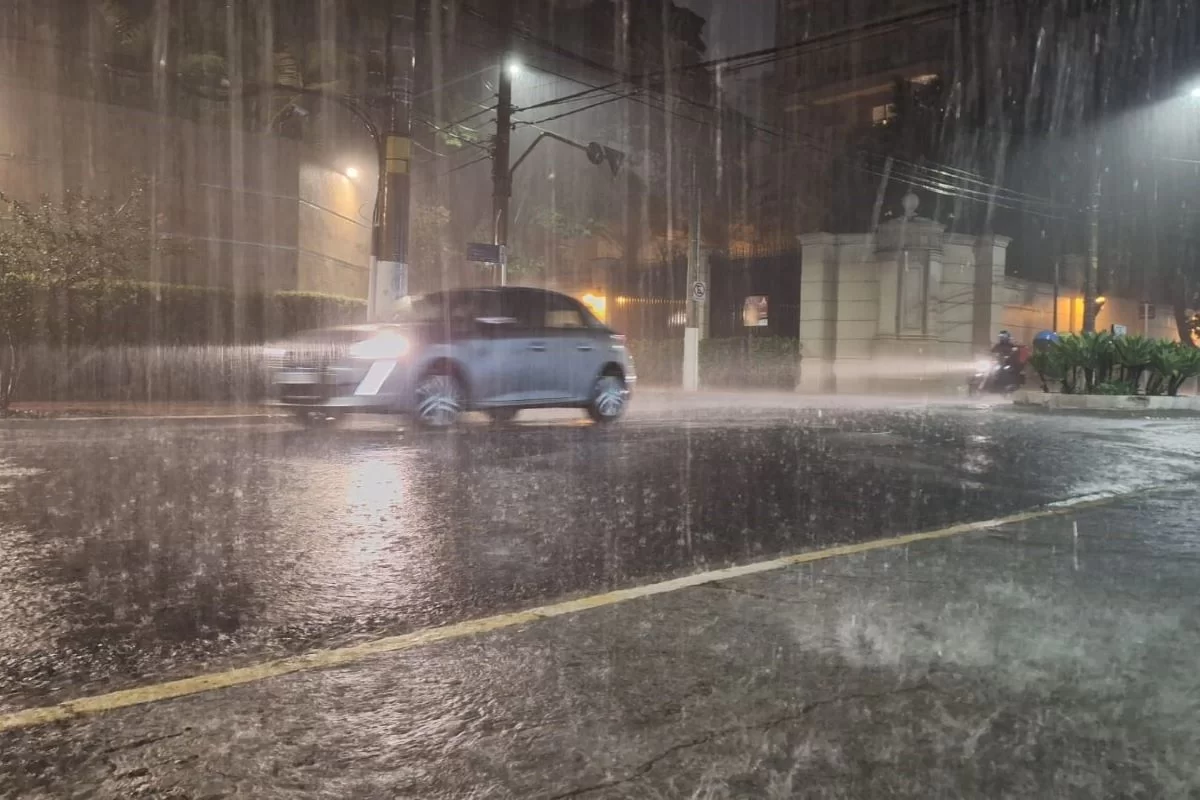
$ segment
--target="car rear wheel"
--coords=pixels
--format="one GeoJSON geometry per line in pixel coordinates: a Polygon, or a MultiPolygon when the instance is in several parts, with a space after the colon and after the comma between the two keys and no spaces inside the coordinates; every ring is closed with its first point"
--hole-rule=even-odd
{"type": "Polygon", "coordinates": [[[445,428],[453,426],[458,420],[462,413],[465,394],[462,383],[454,373],[447,369],[428,373],[420,379],[415,390],[414,419],[420,426],[428,428],[445,428]]]}
{"type": "Polygon", "coordinates": [[[495,424],[499,425],[511,423],[518,415],[520,410],[516,408],[497,408],[490,409],[486,412],[491,421],[495,424]]]}
{"type": "Polygon", "coordinates": [[[598,378],[594,387],[591,400],[587,409],[589,416],[598,423],[607,423],[616,421],[623,415],[626,409],[629,393],[623,378],[613,374],[605,374],[598,378]]]}

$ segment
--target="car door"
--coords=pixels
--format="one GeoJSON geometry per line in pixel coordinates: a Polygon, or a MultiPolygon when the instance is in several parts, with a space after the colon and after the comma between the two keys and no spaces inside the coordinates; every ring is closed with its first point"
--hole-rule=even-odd
{"type": "Polygon", "coordinates": [[[502,291],[503,316],[512,320],[507,352],[505,384],[509,389],[503,399],[507,403],[542,403],[559,396],[553,388],[551,363],[554,349],[553,342],[547,338],[544,324],[546,317],[546,293],[538,290],[519,288],[507,288],[502,291]]]}
{"type": "Polygon", "coordinates": [[[578,300],[558,293],[547,293],[546,330],[549,350],[553,357],[551,382],[557,397],[574,400],[584,400],[590,397],[593,384],[605,358],[605,346],[608,334],[578,300]]]}
{"type": "Polygon", "coordinates": [[[527,331],[513,315],[501,289],[480,289],[456,294],[469,299],[469,313],[463,311],[453,324],[462,332],[456,344],[459,360],[465,364],[469,377],[473,402],[483,406],[509,403],[520,396],[529,357],[527,331]]]}

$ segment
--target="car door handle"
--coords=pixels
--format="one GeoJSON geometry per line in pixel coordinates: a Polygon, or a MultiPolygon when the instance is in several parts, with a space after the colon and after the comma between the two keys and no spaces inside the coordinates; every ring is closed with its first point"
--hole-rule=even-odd
{"type": "Polygon", "coordinates": [[[528,349],[532,351],[539,352],[545,352],[546,348],[545,344],[537,343],[529,345],[528,349]]]}
{"type": "Polygon", "coordinates": [[[577,351],[590,351],[594,350],[594,346],[586,344],[582,344],[577,346],[577,351]]]}

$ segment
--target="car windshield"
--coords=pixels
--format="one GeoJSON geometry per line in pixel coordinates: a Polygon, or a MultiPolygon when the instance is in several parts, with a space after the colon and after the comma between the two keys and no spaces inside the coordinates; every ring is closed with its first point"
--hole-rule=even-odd
{"type": "Polygon", "coordinates": [[[1200,798],[1200,107],[1200,0],[0,0],[0,798],[619,800],[837,798],[1200,798]]]}
{"type": "Polygon", "coordinates": [[[421,323],[428,323],[442,321],[446,312],[445,295],[411,295],[402,298],[397,302],[392,321],[402,324],[421,323]]]}

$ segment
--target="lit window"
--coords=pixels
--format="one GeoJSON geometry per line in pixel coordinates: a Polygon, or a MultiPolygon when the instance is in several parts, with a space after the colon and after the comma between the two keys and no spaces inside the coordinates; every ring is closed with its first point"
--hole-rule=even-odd
{"type": "Polygon", "coordinates": [[[886,125],[896,117],[896,107],[894,103],[888,103],[875,106],[872,109],[872,123],[875,125],[886,125]]]}
{"type": "Polygon", "coordinates": [[[754,295],[745,298],[743,306],[743,326],[748,327],[768,327],[768,296],[754,295]]]}

